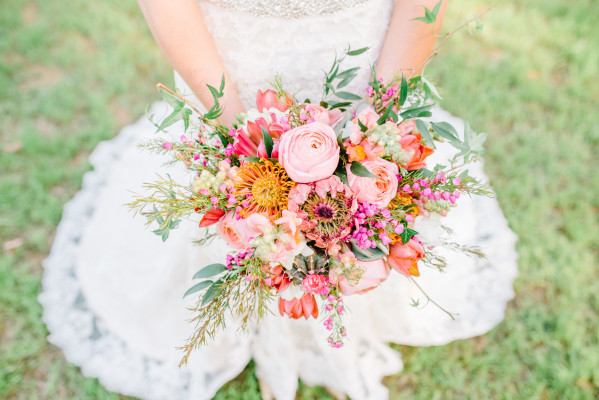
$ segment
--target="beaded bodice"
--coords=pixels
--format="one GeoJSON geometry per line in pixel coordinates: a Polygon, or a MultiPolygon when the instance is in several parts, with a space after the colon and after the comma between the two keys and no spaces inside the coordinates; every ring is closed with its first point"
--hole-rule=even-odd
{"type": "Polygon", "coordinates": [[[329,15],[347,8],[359,6],[370,0],[209,0],[213,3],[223,7],[245,12],[258,16],[272,16],[288,18],[298,18],[310,16],[329,15]]]}

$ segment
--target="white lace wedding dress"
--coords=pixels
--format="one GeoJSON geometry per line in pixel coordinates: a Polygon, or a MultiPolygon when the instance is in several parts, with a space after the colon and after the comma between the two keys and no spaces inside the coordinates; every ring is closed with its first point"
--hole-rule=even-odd
{"type": "MultiPolygon", "coordinates": [[[[329,349],[326,340],[327,333],[320,320],[293,320],[270,315],[246,334],[239,333],[232,321],[211,344],[196,351],[187,367],[177,368],[181,353],[174,348],[183,344],[192,328],[182,295],[190,285],[193,273],[208,263],[223,261],[227,248],[221,241],[201,248],[190,243],[199,231],[195,222],[187,221],[164,243],[144,227],[144,217],[133,217],[124,204],[131,201],[133,192],[142,193],[141,183],[154,180],[163,163],[160,159],[138,149],[136,145],[153,134],[154,128],[145,115],[136,123],[123,129],[115,139],[101,143],[89,158],[95,169],[84,176],[83,188],[65,207],[52,250],[44,265],[43,292],[39,296],[52,343],[60,347],[68,360],[81,367],[83,374],[97,378],[109,390],[148,399],[210,399],[222,385],[239,374],[253,357],[257,375],[268,383],[278,400],[294,399],[299,376],[307,385],[326,385],[348,393],[352,399],[384,399],[389,395],[380,380],[403,369],[399,354],[388,347],[388,342],[412,345],[436,345],[485,333],[503,319],[505,307],[513,295],[512,284],[516,274],[515,238],[494,198],[462,198],[445,223],[454,229],[456,241],[482,246],[488,258],[478,259],[441,249],[450,264],[445,273],[422,267],[419,283],[440,303],[459,315],[455,321],[432,305],[417,310],[410,305],[412,298],[425,299],[408,280],[394,272],[378,289],[361,296],[347,297],[350,312],[345,317],[349,337],[343,349],[329,349]]],[[[257,88],[266,88],[265,80],[282,71],[289,87],[301,90],[297,98],[319,99],[322,74],[331,64],[335,54],[351,44],[353,48],[371,46],[367,56],[349,58],[347,64],[365,67],[350,90],[363,90],[369,77],[369,65],[378,55],[393,7],[393,0],[319,0],[282,2],[261,0],[200,2],[206,22],[227,68],[246,106],[251,108],[257,88]]],[[[432,120],[449,120],[459,128],[463,123],[439,109],[432,120]]],[[[150,113],[165,115],[166,104],[156,103],[150,113]]],[[[185,171],[174,169],[169,173],[179,179],[189,179],[185,171]]],[[[471,171],[483,178],[482,165],[475,165],[471,171]]],[[[446,147],[436,154],[437,158],[449,157],[446,147]]],[[[177,77],[177,85],[185,90],[185,84],[177,77]]]]}

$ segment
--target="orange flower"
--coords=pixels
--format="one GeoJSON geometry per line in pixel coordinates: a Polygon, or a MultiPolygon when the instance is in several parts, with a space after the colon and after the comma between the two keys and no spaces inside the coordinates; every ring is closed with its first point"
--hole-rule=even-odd
{"type": "Polygon", "coordinates": [[[410,171],[425,168],[426,164],[425,160],[428,156],[432,154],[434,150],[425,146],[421,144],[421,137],[420,133],[413,133],[415,134],[404,135],[400,140],[400,144],[404,150],[409,152],[413,152],[412,156],[405,166],[406,170],[410,171]]]}
{"type": "Polygon", "coordinates": [[[366,154],[364,148],[360,145],[357,145],[353,146],[347,146],[346,149],[349,159],[350,162],[355,161],[361,161],[365,159],[366,158],[366,154]]]}
{"type": "Polygon", "coordinates": [[[269,270],[270,277],[264,280],[266,284],[273,287],[279,291],[283,291],[290,285],[291,281],[288,276],[284,271],[282,265],[279,264],[273,267],[271,266],[269,270]]]}
{"type": "Polygon", "coordinates": [[[418,264],[418,260],[426,256],[422,245],[416,240],[412,238],[407,244],[398,243],[392,244],[389,249],[390,254],[387,258],[387,261],[390,266],[397,271],[407,276],[419,276],[418,264]]]}
{"type": "Polygon", "coordinates": [[[303,316],[308,319],[310,315],[317,319],[319,314],[317,305],[313,294],[305,293],[300,299],[294,298],[290,300],[286,300],[282,298],[279,298],[279,311],[282,316],[286,314],[291,318],[298,319],[303,316]]]}

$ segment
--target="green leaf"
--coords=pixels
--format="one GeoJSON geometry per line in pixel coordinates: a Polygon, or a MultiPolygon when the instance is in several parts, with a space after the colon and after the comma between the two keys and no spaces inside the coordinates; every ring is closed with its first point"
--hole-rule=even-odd
{"type": "Polygon", "coordinates": [[[423,17],[417,17],[412,20],[416,20],[424,22],[428,24],[432,24],[433,23],[437,20],[437,16],[442,2],[442,0],[440,0],[434,7],[432,11],[425,7],[425,16],[423,17]]]}
{"type": "Polygon", "coordinates": [[[368,130],[367,126],[364,125],[358,117],[357,120],[357,121],[360,128],[361,132],[366,132],[368,130]]]}
{"type": "Polygon", "coordinates": [[[223,289],[223,281],[219,279],[220,280],[218,280],[212,284],[206,292],[202,300],[201,306],[199,307],[202,307],[207,304],[214,300],[217,296],[223,289]]]}
{"type": "Polygon", "coordinates": [[[348,180],[347,173],[347,171],[342,167],[341,166],[335,173],[335,175],[348,187],[350,187],[348,180]]]}
{"type": "Polygon", "coordinates": [[[433,84],[427,79],[423,76],[420,77],[425,88],[425,89],[428,88],[436,98],[441,99],[442,99],[441,95],[439,93],[436,88],[434,84],[433,84]]]}
{"type": "Polygon", "coordinates": [[[410,239],[414,236],[418,234],[418,232],[412,229],[406,227],[402,233],[401,235],[402,243],[403,244],[404,244],[408,243],[410,239]]]}
{"type": "Polygon", "coordinates": [[[225,87],[225,77],[224,72],[221,79],[221,82],[219,90],[220,94],[221,92],[222,94],[225,87]]]}
{"type": "Polygon", "coordinates": [[[449,140],[453,145],[461,143],[457,135],[457,132],[453,126],[446,122],[442,122],[436,123],[432,122],[431,125],[435,131],[441,136],[449,140]]]}
{"type": "Polygon", "coordinates": [[[273,141],[271,136],[267,129],[265,127],[261,126],[266,153],[268,158],[270,158],[272,153],[273,147],[273,141]]]}
{"type": "Polygon", "coordinates": [[[199,279],[208,278],[219,274],[227,270],[225,265],[219,263],[215,263],[207,266],[198,271],[193,277],[193,279],[199,279]]]}
{"type": "Polygon", "coordinates": [[[344,79],[348,77],[349,76],[355,76],[358,71],[359,71],[360,67],[354,67],[356,68],[351,68],[342,72],[337,75],[337,79],[344,79]]]}
{"type": "Polygon", "coordinates": [[[417,128],[420,133],[425,141],[433,148],[436,148],[431,134],[430,133],[429,128],[426,124],[426,123],[419,119],[415,119],[416,126],[417,128]]]}
{"type": "Polygon", "coordinates": [[[176,96],[170,92],[161,88],[160,87],[159,91],[164,100],[172,107],[176,110],[180,110],[184,105],[185,103],[176,96]]]}
{"type": "Polygon", "coordinates": [[[331,111],[333,109],[345,107],[351,106],[352,103],[350,102],[339,102],[330,107],[331,111]]]}
{"type": "Polygon", "coordinates": [[[346,54],[349,56],[356,56],[361,54],[365,52],[370,48],[368,47],[363,47],[365,48],[356,49],[358,50],[348,51],[346,54]]]}
{"type": "Polygon", "coordinates": [[[384,124],[389,118],[391,112],[392,112],[394,104],[395,104],[393,101],[392,103],[388,105],[388,107],[381,117],[377,120],[377,124],[380,125],[384,124]]]}
{"type": "Polygon", "coordinates": [[[194,285],[186,291],[184,295],[182,296],[184,297],[202,290],[212,285],[214,283],[213,282],[209,280],[205,280],[194,285]]]}
{"type": "Polygon", "coordinates": [[[161,225],[158,229],[154,230],[153,233],[159,236],[161,236],[161,238],[163,242],[167,240],[169,236],[171,230],[176,229],[181,221],[180,219],[174,220],[170,220],[165,224],[163,219],[161,218],[162,219],[156,221],[161,225]]]}
{"type": "Polygon", "coordinates": [[[346,100],[362,100],[362,97],[352,93],[348,92],[340,91],[342,92],[334,92],[335,95],[340,98],[346,100]]]}
{"type": "Polygon", "coordinates": [[[192,110],[187,108],[185,108],[184,110],[183,108],[183,113],[182,117],[184,122],[184,132],[186,132],[189,127],[189,119],[192,114],[192,110]]]}
{"type": "Polygon", "coordinates": [[[432,104],[419,107],[410,108],[404,111],[400,114],[403,120],[421,117],[426,117],[431,115],[430,110],[431,109],[433,105],[432,104]]]}
{"type": "Polygon", "coordinates": [[[358,260],[365,261],[372,261],[380,259],[386,256],[385,252],[384,252],[378,248],[371,248],[365,249],[361,248],[355,244],[351,242],[352,251],[358,260]]]}
{"type": "Polygon", "coordinates": [[[354,175],[362,177],[377,178],[377,175],[372,174],[364,165],[357,161],[353,161],[350,166],[350,170],[354,175]]]}
{"type": "Polygon", "coordinates": [[[400,107],[404,104],[407,99],[408,93],[408,83],[403,73],[402,72],[402,77],[400,87],[399,101],[398,106],[400,107]]]}
{"type": "Polygon", "coordinates": [[[182,109],[176,109],[160,123],[160,125],[154,124],[157,128],[156,132],[162,131],[168,127],[171,126],[181,119],[183,114],[182,109]]]}
{"type": "Polygon", "coordinates": [[[256,162],[260,162],[262,159],[259,157],[243,157],[239,159],[241,160],[239,161],[256,162]]]}

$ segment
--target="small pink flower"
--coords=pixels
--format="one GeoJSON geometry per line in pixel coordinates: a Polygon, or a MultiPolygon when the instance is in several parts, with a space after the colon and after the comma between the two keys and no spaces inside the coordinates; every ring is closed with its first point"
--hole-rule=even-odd
{"type": "Polygon", "coordinates": [[[285,93],[285,97],[281,99],[278,96],[276,92],[271,89],[264,91],[258,90],[256,98],[256,105],[259,112],[263,112],[265,108],[266,109],[275,108],[282,112],[286,111],[293,102],[293,98],[289,94],[285,93]]]}
{"type": "Polygon", "coordinates": [[[165,149],[169,150],[173,148],[173,144],[169,142],[164,142],[162,145],[164,149],[165,149]]]}
{"type": "Polygon", "coordinates": [[[325,276],[317,274],[309,274],[303,279],[302,285],[306,293],[317,294],[322,294],[326,291],[328,284],[327,279],[325,276]]]}

